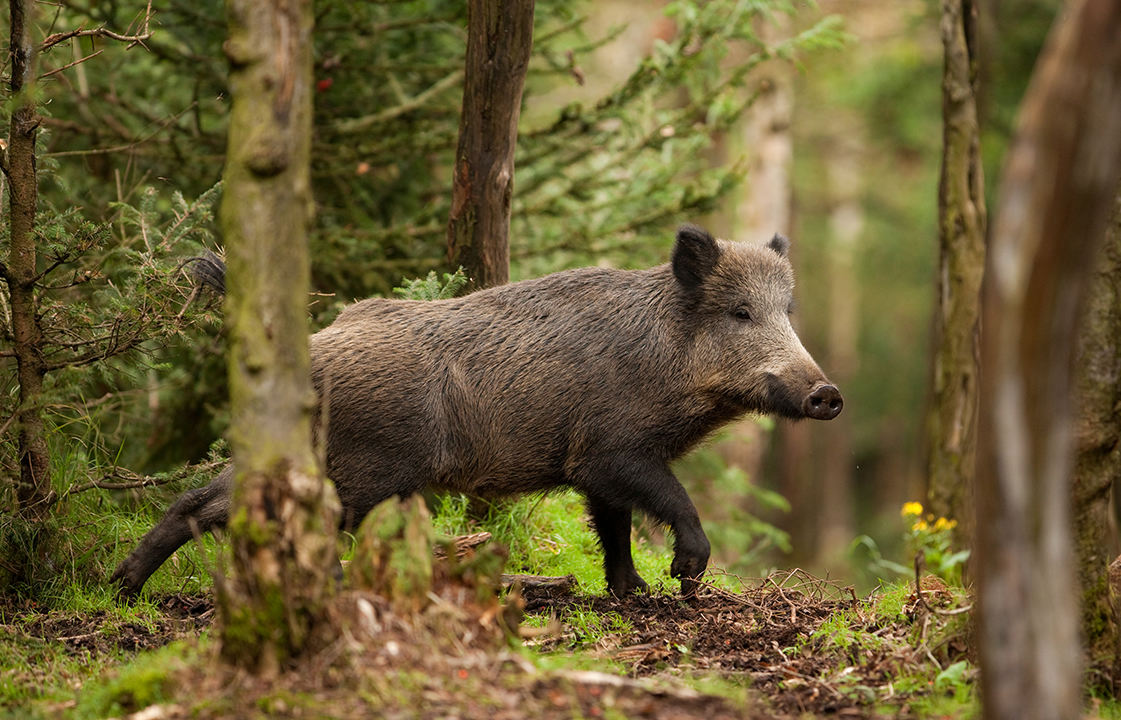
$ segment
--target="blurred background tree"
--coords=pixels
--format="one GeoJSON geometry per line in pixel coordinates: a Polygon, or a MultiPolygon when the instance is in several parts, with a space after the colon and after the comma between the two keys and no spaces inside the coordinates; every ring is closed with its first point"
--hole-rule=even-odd
{"type": "MultiPolygon", "coordinates": [[[[821,11],[840,14],[854,39],[844,51],[808,57],[795,85],[794,132],[795,261],[799,275],[799,321],[803,340],[846,395],[846,410],[829,428],[780,424],[763,477],[790,500],[793,509],[782,525],[792,531],[793,561],[858,575],[865,556],[844,558],[844,531],[824,537],[837,522],[851,522],[856,534],[869,534],[885,555],[899,555],[900,506],[907,499],[924,500],[928,474],[922,433],[931,394],[933,316],[937,291],[939,166],[942,144],[941,83],[943,52],[939,29],[942,7],[936,0],[911,0],[886,5],[836,0],[821,3],[821,11]],[[852,223],[860,214],[861,229],[852,244],[849,276],[835,270],[845,226],[837,224],[847,195],[856,193],[855,208],[846,211],[852,223]],[[842,464],[851,475],[848,520],[826,493],[833,464],[842,464]],[[854,178],[838,187],[836,165],[844,148],[850,148],[854,178]],[[847,451],[827,436],[847,433],[850,440],[847,451]],[[844,335],[837,330],[838,312],[850,326],[844,335]],[[850,291],[837,292],[837,282],[848,284],[850,291]],[[847,338],[853,348],[837,344],[847,338]]],[[[1000,183],[1001,165],[1017,107],[1051,22],[1061,3],[1056,0],[985,0],[979,3],[979,108],[986,197],[991,201],[1000,183]]]]}

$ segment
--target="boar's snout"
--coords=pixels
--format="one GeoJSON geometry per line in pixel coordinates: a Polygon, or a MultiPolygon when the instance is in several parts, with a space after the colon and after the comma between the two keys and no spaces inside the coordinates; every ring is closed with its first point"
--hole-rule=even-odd
{"type": "Polygon", "coordinates": [[[810,394],[803,400],[803,411],[807,417],[820,420],[830,420],[836,417],[841,411],[843,407],[843,399],[838,389],[830,384],[821,384],[814,388],[810,394]]]}

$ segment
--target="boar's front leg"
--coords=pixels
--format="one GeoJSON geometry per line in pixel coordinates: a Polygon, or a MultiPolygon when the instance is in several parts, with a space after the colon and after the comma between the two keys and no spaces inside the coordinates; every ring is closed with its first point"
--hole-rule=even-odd
{"type": "MultiPolygon", "coordinates": [[[[689,598],[696,592],[696,582],[704,574],[710,554],[710,544],[702,528],[696,508],[679,482],[663,461],[631,457],[612,457],[598,466],[589,486],[584,488],[588,497],[611,498],[615,501],[615,507],[634,506],[653,516],[657,521],[667,524],[674,533],[674,559],[671,565],[671,575],[681,580],[682,594],[689,598]]],[[[630,558],[628,532],[626,558],[630,558]]],[[[607,581],[611,583],[610,567],[607,581]]]]}
{"type": "Polygon", "coordinates": [[[637,573],[634,567],[630,543],[632,512],[630,505],[618,507],[603,499],[589,496],[587,506],[594,526],[599,536],[604,553],[604,569],[609,590],[617,597],[622,597],[631,592],[647,589],[647,584],[637,573]]]}
{"type": "Polygon", "coordinates": [[[218,475],[208,486],[186,492],[169,509],[162,520],[142,538],[141,542],[113,573],[110,581],[118,583],[120,595],[127,597],[137,595],[149,577],[180,547],[192,538],[189,518],[194,518],[201,533],[226,524],[232,487],[233,469],[230,465],[218,475]]]}

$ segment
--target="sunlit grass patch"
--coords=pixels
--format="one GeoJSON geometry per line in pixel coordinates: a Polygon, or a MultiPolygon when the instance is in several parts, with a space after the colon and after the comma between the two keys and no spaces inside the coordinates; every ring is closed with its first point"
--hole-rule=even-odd
{"type": "MultiPolygon", "coordinates": [[[[501,500],[487,504],[478,518],[471,518],[469,498],[456,494],[441,495],[436,499],[433,520],[437,532],[448,535],[462,535],[482,531],[491,532],[494,540],[507,546],[510,552],[506,572],[555,576],[574,575],[578,591],[585,594],[604,594],[606,590],[603,568],[603,556],[596,533],[589,524],[582,497],[574,491],[565,490],[501,500]]],[[[673,556],[670,548],[638,535],[631,544],[637,570],[656,592],[675,592],[678,584],[669,577],[669,566],[673,556]]]]}

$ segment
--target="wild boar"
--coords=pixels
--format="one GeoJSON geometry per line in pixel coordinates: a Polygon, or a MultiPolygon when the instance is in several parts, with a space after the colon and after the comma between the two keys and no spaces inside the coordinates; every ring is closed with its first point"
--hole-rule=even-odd
{"type": "MultiPolygon", "coordinates": [[[[686,225],[678,231],[670,263],[643,270],[577,269],[480,291],[460,298],[428,302],[372,298],[347,307],[332,325],[311,336],[314,387],[328,406],[319,410],[326,430],[326,472],[335,484],[343,509],[343,528],[354,528],[375,505],[395,495],[404,497],[431,487],[489,496],[573,488],[582,493],[603,548],[607,586],[618,596],[647,587],[633,566],[630,543],[632,511],[638,509],[671,527],[675,540],[671,572],[690,595],[709,560],[710,547],[695,507],[668,465],[717,428],[748,412],[828,420],[839,414],[844,401],[799,340],[790,322],[794,281],[786,239],[777,235],[764,246],[717,240],[702,228],[686,225]]],[[[233,474],[229,467],[208,486],[184,494],[112,575],[126,595],[137,593],[152,573],[191,536],[190,516],[203,531],[226,522],[233,474]]]]}

